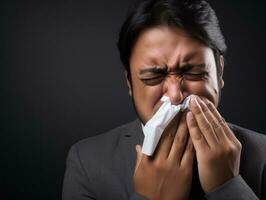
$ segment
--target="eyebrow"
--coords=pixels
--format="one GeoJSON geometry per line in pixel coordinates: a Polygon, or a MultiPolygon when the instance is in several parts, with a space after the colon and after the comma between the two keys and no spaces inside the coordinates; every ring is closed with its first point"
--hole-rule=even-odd
{"type": "MultiPolygon", "coordinates": [[[[146,73],[153,73],[162,74],[167,73],[167,67],[153,66],[153,67],[142,69],[140,69],[139,74],[140,75],[142,75],[146,73]]],[[[189,70],[194,67],[206,68],[206,64],[200,64],[184,63],[186,64],[182,64],[177,70],[183,70],[181,71],[185,70],[183,71],[189,70]]]]}
{"type": "Polygon", "coordinates": [[[168,68],[164,67],[158,66],[153,66],[153,67],[142,69],[139,71],[139,75],[141,75],[147,73],[166,73],[166,69],[168,68]]]}
{"type": "Polygon", "coordinates": [[[184,63],[186,64],[182,64],[180,67],[180,69],[184,70],[188,70],[194,67],[196,67],[205,68],[206,66],[206,64],[202,63],[203,64],[198,64],[188,63],[184,63]]]}

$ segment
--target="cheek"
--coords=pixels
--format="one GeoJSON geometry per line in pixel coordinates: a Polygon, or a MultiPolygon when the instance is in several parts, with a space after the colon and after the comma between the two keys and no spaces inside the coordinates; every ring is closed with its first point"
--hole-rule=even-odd
{"type": "Polygon", "coordinates": [[[163,88],[162,85],[150,86],[148,86],[143,83],[139,80],[135,80],[134,82],[133,80],[133,97],[135,105],[136,111],[137,111],[139,116],[144,123],[145,123],[155,114],[156,110],[160,105],[160,100],[162,96],[163,92],[163,88]]]}
{"type": "Polygon", "coordinates": [[[218,104],[218,95],[219,97],[218,91],[218,87],[210,81],[200,81],[190,82],[186,81],[188,82],[184,82],[184,87],[186,91],[190,94],[194,94],[200,96],[206,97],[208,99],[216,105],[218,104]]]}

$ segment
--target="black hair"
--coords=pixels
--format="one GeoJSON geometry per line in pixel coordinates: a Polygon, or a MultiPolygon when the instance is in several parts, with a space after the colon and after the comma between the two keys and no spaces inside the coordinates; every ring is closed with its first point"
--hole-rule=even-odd
{"type": "Polygon", "coordinates": [[[126,19],[121,28],[117,45],[120,53],[120,58],[127,73],[129,81],[131,80],[130,69],[130,58],[133,47],[140,33],[148,28],[164,25],[182,28],[193,37],[199,40],[212,49],[213,49],[217,67],[217,74],[220,74],[220,55],[224,55],[226,51],[226,44],[220,28],[218,20],[214,10],[211,7],[209,3],[204,0],[138,0],[131,9],[126,19]]]}

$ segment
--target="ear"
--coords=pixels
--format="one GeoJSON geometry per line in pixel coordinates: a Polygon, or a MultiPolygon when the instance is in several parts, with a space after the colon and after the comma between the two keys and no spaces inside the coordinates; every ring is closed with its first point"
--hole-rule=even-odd
{"type": "Polygon", "coordinates": [[[128,73],[125,69],[124,72],[124,73],[126,80],[128,88],[128,92],[129,96],[132,96],[132,88],[130,80],[128,78],[128,73]]]}
{"type": "Polygon", "coordinates": [[[224,75],[224,58],[221,54],[220,56],[220,73],[218,79],[218,80],[220,83],[221,88],[225,87],[224,86],[223,73],[224,75]]]}

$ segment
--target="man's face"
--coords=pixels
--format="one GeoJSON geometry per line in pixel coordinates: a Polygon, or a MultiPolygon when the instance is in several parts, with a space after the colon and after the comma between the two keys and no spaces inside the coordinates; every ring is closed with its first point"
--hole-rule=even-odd
{"type": "Polygon", "coordinates": [[[154,115],[162,103],[160,100],[162,96],[169,96],[172,104],[180,104],[188,95],[193,94],[207,98],[217,106],[219,98],[219,92],[218,81],[223,86],[222,76],[217,78],[217,70],[214,55],[212,49],[192,37],[182,29],[163,26],[147,29],[141,33],[136,42],[133,48],[130,60],[131,82],[128,81],[129,93],[133,98],[135,108],[141,120],[144,124],[154,115]]]}

